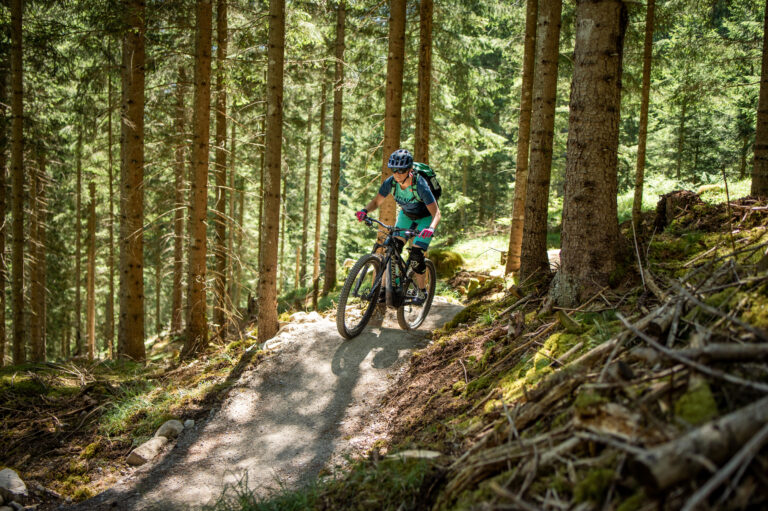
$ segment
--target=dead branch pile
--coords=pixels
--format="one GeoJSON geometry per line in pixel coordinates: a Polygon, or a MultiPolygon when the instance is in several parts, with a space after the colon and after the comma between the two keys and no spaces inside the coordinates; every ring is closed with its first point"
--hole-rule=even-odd
{"type": "MultiPolygon", "coordinates": [[[[687,273],[676,279],[653,268],[642,268],[654,300],[642,308],[615,307],[622,331],[575,359],[568,354],[551,363],[556,371],[533,388],[524,390],[526,397],[515,403],[498,402],[490,413],[486,404],[503,393],[492,391],[484,400],[486,425],[475,433],[469,448],[448,469],[446,486],[434,508],[461,507],[470,494],[480,492],[489,509],[618,509],[755,509],[768,507],[768,356],[768,276],[764,267],[768,252],[766,216],[762,216],[762,232],[735,245],[737,250],[724,252],[733,245],[725,240],[717,250],[708,251],[681,265],[687,273]]],[[[491,364],[492,370],[502,368],[510,356],[537,350],[536,334],[520,332],[520,312],[507,310],[509,336],[516,336],[509,355],[491,364]]],[[[476,405],[467,415],[479,412],[476,405]]]]}

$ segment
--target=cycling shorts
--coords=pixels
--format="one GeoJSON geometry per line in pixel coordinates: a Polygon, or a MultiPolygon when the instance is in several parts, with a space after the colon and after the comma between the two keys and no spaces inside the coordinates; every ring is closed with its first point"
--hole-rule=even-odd
{"type": "MultiPolygon", "coordinates": [[[[430,226],[433,219],[432,215],[417,220],[413,220],[407,217],[402,210],[400,210],[397,218],[396,227],[402,229],[416,229],[421,230],[430,226]]],[[[424,239],[424,238],[417,237],[412,239],[415,246],[421,247],[426,252],[432,239],[432,237],[424,239]]]]}

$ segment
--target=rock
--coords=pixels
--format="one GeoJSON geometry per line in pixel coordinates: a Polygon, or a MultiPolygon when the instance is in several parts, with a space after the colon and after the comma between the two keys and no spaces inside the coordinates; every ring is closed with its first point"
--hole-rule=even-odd
{"type": "Polygon", "coordinates": [[[127,457],[126,461],[129,465],[136,466],[142,465],[156,457],[165,444],[168,442],[168,438],[161,436],[157,436],[144,443],[132,451],[127,457]]]}
{"type": "Polygon", "coordinates": [[[409,459],[433,459],[442,456],[442,453],[436,451],[416,449],[417,450],[407,450],[392,454],[388,455],[387,458],[392,459],[400,459],[404,460],[409,459]]]}
{"type": "Polygon", "coordinates": [[[0,506],[0,511],[14,511],[13,508],[12,508],[8,506],[2,506],[1,508],[0,506]]]}
{"type": "Polygon", "coordinates": [[[185,426],[178,420],[173,419],[167,421],[159,428],[155,434],[155,437],[164,437],[170,439],[176,438],[181,433],[185,426]]]}
{"type": "Polygon", "coordinates": [[[322,316],[315,311],[313,311],[308,313],[304,312],[296,312],[290,316],[290,321],[293,323],[305,323],[316,322],[322,320],[322,316]]]}
{"type": "Polygon", "coordinates": [[[187,429],[194,427],[195,423],[195,421],[191,419],[187,419],[184,423],[184,428],[187,429]]]}
{"type": "Polygon", "coordinates": [[[14,470],[7,468],[0,471],[0,493],[6,501],[21,500],[23,501],[29,495],[25,484],[14,470]]]}
{"type": "Polygon", "coordinates": [[[11,509],[14,511],[22,511],[24,508],[25,507],[17,502],[14,501],[9,504],[11,509]]]}

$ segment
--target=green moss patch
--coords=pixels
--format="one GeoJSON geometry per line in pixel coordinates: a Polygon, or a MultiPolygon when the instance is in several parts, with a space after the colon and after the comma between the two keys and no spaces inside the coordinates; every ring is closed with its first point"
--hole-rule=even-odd
{"type": "Polygon", "coordinates": [[[684,422],[693,426],[697,426],[705,423],[713,419],[718,416],[718,409],[714,397],[708,384],[702,379],[697,379],[689,388],[685,394],[679,398],[675,404],[675,415],[684,422]]]}

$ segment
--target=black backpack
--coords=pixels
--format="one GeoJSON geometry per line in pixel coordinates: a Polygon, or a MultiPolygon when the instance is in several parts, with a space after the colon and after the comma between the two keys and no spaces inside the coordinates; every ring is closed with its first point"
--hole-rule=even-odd
{"type": "MultiPolygon", "coordinates": [[[[435,172],[429,165],[423,163],[413,162],[413,168],[416,175],[420,176],[426,180],[431,191],[436,201],[438,201],[442,193],[442,189],[435,172]]],[[[415,186],[413,191],[418,195],[415,186]]]]}

